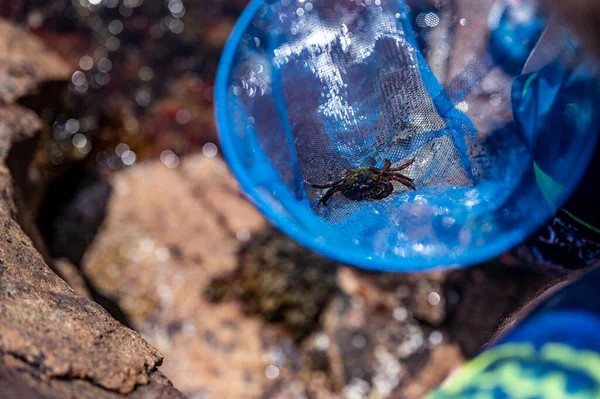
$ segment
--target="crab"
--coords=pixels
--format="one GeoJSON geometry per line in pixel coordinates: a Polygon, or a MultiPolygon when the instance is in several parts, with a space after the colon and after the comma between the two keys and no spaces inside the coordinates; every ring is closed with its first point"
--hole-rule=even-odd
{"type": "Polygon", "coordinates": [[[410,160],[398,167],[392,168],[392,163],[389,159],[385,159],[383,168],[370,167],[360,168],[353,170],[347,170],[341,179],[334,182],[323,184],[312,184],[308,183],[311,187],[319,189],[328,189],[318,203],[326,206],[332,196],[339,191],[348,199],[357,201],[372,200],[381,200],[391,195],[394,190],[393,181],[398,182],[412,190],[416,189],[412,179],[404,175],[400,172],[406,169],[414,163],[414,159],[410,160]]]}

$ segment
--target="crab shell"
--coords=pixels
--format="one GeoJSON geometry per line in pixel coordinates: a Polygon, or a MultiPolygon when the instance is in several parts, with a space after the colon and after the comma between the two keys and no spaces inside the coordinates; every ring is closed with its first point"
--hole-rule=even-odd
{"type": "Polygon", "coordinates": [[[379,200],[388,197],[394,190],[392,183],[379,173],[370,168],[362,168],[354,171],[347,172],[344,176],[340,191],[348,199],[357,201],[366,200],[379,200]]]}

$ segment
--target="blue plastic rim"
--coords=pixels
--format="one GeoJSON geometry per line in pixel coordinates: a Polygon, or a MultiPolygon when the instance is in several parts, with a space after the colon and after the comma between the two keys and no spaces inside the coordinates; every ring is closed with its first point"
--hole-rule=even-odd
{"type": "MultiPolygon", "coordinates": [[[[425,198],[454,217],[466,220],[461,228],[448,228],[437,220],[419,219],[407,214],[411,224],[396,221],[388,225],[383,218],[375,224],[367,217],[384,211],[393,216],[400,207],[399,202],[385,201],[375,204],[361,204],[356,214],[331,217],[331,212],[318,206],[317,201],[322,192],[316,192],[304,183],[332,165],[307,172],[307,158],[297,144],[306,140],[307,133],[297,131],[298,120],[291,121],[287,111],[296,105],[275,86],[288,84],[289,77],[267,57],[265,67],[273,70],[267,85],[272,85],[268,98],[254,95],[241,101],[235,81],[241,69],[265,63],[265,58],[255,58],[248,43],[260,43],[269,40],[285,45],[284,35],[278,35],[285,18],[270,27],[269,22],[282,15],[273,12],[273,8],[290,6],[294,1],[273,1],[253,0],[239,19],[223,52],[215,88],[216,118],[223,151],[231,169],[247,196],[274,225],[304,246],[340,262],[368,269],[404,272],[466,266],[486,261],[517,245],[542,225],[568,197],[583,174],[593,151],[599,124],[593,110],[599,98],[597,84],[590,74],[572,66],[578,46],[567,41],[543,67],[530,73],[510,77],[510,86],[506,88],[513,115],[510,120],[485,131],[464,112],[464,101],[470,101],[468,94],[457,102],[445,95],[445,82],[438,82],[418,48],[415,53],[421,77],[437,110],[445,119],[445,132],[426,132],[423,146],[443,137],[454,143],[456,161],[469,170],[478,170],[471,186],[463,187],[417,185],[417,192],[397,194],[405,207],[425,198]],[[431,223],[437,234],[433,252],[422,251],[423,242],[408,242],[409,250],[395,246],[389,238],[411,232],[411,226],[418,230],[423,223],[431,223]],[[474,191],[483,198],[483,210],[474,218],[464,203],[474,191]],[[281,135],[267,134],[260,127],[273,124],[280,127],[281,135]],[[483,148],[486,162],[473,155],[473,148],[483,148]],[[253,115],[247,101],[261,111],[261,115],[253,115]],[[359,243],[356,234],[367,235],[366,244],[359,243]],[[357,226],[357,233],[349,234],[348,226],[357,226]],[[257,35],[266,25],[270,31],[257,35]],[[468,237],[469,245],[458,245],[468,237]],[[280,166],[290,159],[290,165],[280,166]]],[[[416,17],[403,1],[382,0],[378,3],[397,8],[396,18],[405,30],[407,46],[414,50],[418,47],[409,27],[416,17]]],[[[381,160],[372,154],[354,163],[345,158],[344,168],[381,165],[381,160]]],[[[301,90],[311,80],[291,81],[301,90]]],[[[330,180],[333,176],[324,171],[320,179],[330,180]]],[[[365,9],[376,7],[372,1],[365,1],[365,9]]],[[[479,80],[468,84],[478,88],[479,80]]],[[[363,138],[357,136],[358,148],[363,138]]]]}

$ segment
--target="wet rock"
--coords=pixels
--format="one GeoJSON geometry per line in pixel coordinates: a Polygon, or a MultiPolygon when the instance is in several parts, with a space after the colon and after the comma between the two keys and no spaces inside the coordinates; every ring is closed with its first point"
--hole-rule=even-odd
{"type": "Polygon", "coordinates": [[[3,212],[0,216],[1,231],[0,236],[0,353],[8,354],[32,364],[39,368],[46,378],[87,379],[104,388],[125,393],[133,391],[138,384],[145,384],[149,382],[148,374],[156,369],[163,357],[135,333],[117,322],[100,306],[86,299],[76,296],[70,287],[50,270],[17,224],[3,212]]]}
{"type": "MultiPolygon", "coordinates": [[[[164,3],[147,1],[141,2],[134,7],[113,7],[108,1],[95,4],[66,0],[56,0],[51,3],[28,0],[4,13],[27,25],[50,46],[64,57],[72,68],[73,83],[64,99],[69,105],[68,112],[61,112],[82,121],[93,121],[95,126],[84,133],[93,144],[92,152],[96,152],[102,160],[101,173],[109,173],[123,166],[119,157],[115,157],[114,148],[121,143],[128,144],[139,160],[159,156],[163,150],[172,150],[179,156],[192,152],[200,152],[205,142],[216,142],[213,107],[214,81],[221,50],[237,18],[247,4],[248,0],[208,0],[200,2],[188,2],[181,10],[172,12],[164,3]],[[117,113],[123,113],[123,125],[121,129],[103,125],[117,113]],[[110,60],[110,72],[106,73],[106,60],[110,60]]],[[[82,157],[78,148],[69,148],[69,141],[57,136],[49,141],[49,154],[53,162],[63,164],[82,157]]]]}
{"type": "MultiPolygon", "coordinates": [[[[45,265],[41,256],[34,248],[31,241],[23,232],[7,211],[15,207],[9,202],[3,202],[0,213],[0,317],[0,353],[23,361],[34,366],[44,378],[87,380],[101,387],[123,393],[131,393],[137,385],[149,384],[149,375],[156,370],[162,359],[161,355],[133,332],[112,319],[100,306],[86,299],[77,297],[70,287],[45,265]]],[[[10,175],[0,176],[0,187],[11,187],[10,175]]]]}
{"type": "Polygon", "coordinates": [[[374,273],[343,267],[337,271],[337,282],[342,292],[335,295],[321,315],[318,331],[302,343],[299,371],[290,377],[284,375],[274,397],[293,397],[299,393],[320,398],[337,394],[347,398],[377,397],[382,398],[420,398],[436,387],[468,357],[472,357],[492,338],[505,317],[519,309],[541,288],[555,277],[544,273],[534,273],[497,263],[492,263],[478,268],[454,271],[414,274],[374,273]]]}
{"type": "Polygon", "coordinates": [[[171,383],[157,371],[153,372],[149,375],[149,384],[139,387],[131,393],[124,395],[120,393],[108,391],[88,381],[82,380],[75,381],[67,379],[48,379],[34,366],[15,357],[5,355],[0,357],[0,391],[3,399],[62,399],[66,398],[89,399],[181,399],[185,397],[174,389],[171,383]]]}
{"type": "MultiPolygon", "coordinates": [[[[35,113],[18,105],[0,105],[0,200],[3,204],[3,209],[12,217],[17,217],[17,207],[14,200],[15,192],[10,171],[5,162],[14,144],[21,142],[34,136],[41,128],[42,124],[35,113]]],[[[22,167],[27,169],[28,165],[25,163],[22,167]]]]}
{"type": "Polygon", "coordinates": [[[259,397],[275,373],[266,373],[269,366],[281,368],[294,351],[291,338],[275,325],[267,325],[259,318],[246,315],[242,304],[231,301],[214,304],[204,295],[216,277],[232,274],[238,267],[238,247],[267,225],[261,215],[241,196],[234,180],[221,160],[195,156],[183,160],[177,168],[171,169],[159,161],[143,163],[114,175],[110,181],[113,193],[107,205],[107,216],[94,243],[85,254],[82,263],[86,276],[98,292],[111,299],[125,312],[134,328],[164,353],[169,354],[161,368],[180,390],[192,397],[259,397]]]}
{"type": "Polygon", "coordinates": [[[421,397],[406,393],[416,390],[414,381],[421,381],[422,394],[432,389],[444,379],[451,369],[462,362],[460,348],[450,342],[447,332],[443,328],[437,329],[433,324],[441,324],[445,316],[441,300],[430,302],[432,292],[443,294],[440,289],[441,274],[408,275],[366,272],[342,267],[338,273],[337,279],[342,291],[329,305],[323,314],[321,321],[322,331],[312,337],[313,353],[321,353],[317,363],[313,361],[312,368],[325,373],[334,390],[341,393],[346,397],[421,397]],[[444,347],[447,358],[446,364],[434,363],[430,360],[434,352],[440,350],[444,347]],[[421,319],[427,319],[433,323],[423,323],[421,319]],[[438,306],[443,309],[431,311],[438,306]],[[429,379],[420,377],[424,373],[429,379]]]}
{"type": "Polygon", "coordinates": [[[266,321],[281,322],[296,340],[304,338],[314,330],[318,322],[318,318],[323,308],[337,290],[335,275],[339,265],[306,249],[272,227],[253,236],[248,243],[242,247],[239,257],[239,265],[235,272],[230,275],[217,279],[209,286],[208,294],[214,301],[234,298],[240,301],[248,312],[258,315],[266,321]]]}
{"type": "Polygon", "coordinates": [[[379,273],[365,272],[349,268],[340,269],[337,277],[338,283],[345,294],[362,299],[372,308],[381,307],[395,308],[401,306],[411,310],[411,314],[417,319],[433,326],[440,326],[446,318],[446,300],[443,294],[442,285],[446,278],[446,274],[441,272],[408,274],[392,273],[379,273]]]}
{"type": "Polygon", "coordinates": [[[5,200],[5,206],[12,205],[11,216],[15,218],[25,232],[33,241],[36,248],[42,255],[47,263],[51,262],[44,240],[37,227],[36,219],[39,205],[44,195],[44,184],[40,170],[32,166],[40,138],[45,131],[44,123],[33,110],[14,104],[17,100],[22,101],[24,96],[29,96],[47,104],[55,101],[56,93],[50,93],[42,99],[37,97],[39,91],[51,83],[53,88],[66,87],[72,71],[65,62],[36,37],[4,20],[0,19],[0,159],[4,161],[2,173],[9,173],[11,178],[6,180],[6,186],[0,188],[0,197],[5,200]]]}
{"type": "Polygon", "coordinates": [[[67,259],[61,258],[53,261],[52,267],[56,272],[79,296],[90,299],[93,299],[85,281],[82,276],[79,269],[67,259]]]}
{"type": "Polygon", "coordinates": [[[212,100],[212,87],[192,74],[186,74],[173,82],[166,97],[156,101],[140,119],[140,129],[148,145],[139,149],[139,153],[142,158],[158,158],[164,150],[170,150],[179,155],[186,154],[194,151],[199,152],[206,143],[218,143],[212,100]]]}
{"type": "Polygon", "coordinates": [[[451,373],[459,368],[463,361],[463,355],[460,350],[456,345],[448,344],[443,344],[433,348],[429,354],[429,358],[425,366],[419,372],[412,376],[411,380],[402,388],[400,397],[407,399],[420,399],[428,392],[439,385],[451,373]]]}

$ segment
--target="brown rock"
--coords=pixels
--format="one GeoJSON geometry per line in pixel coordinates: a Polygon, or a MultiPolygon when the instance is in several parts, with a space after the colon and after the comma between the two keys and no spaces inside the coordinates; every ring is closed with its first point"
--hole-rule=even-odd
{"type": "Polygon", "coordinates": [[[268,381],[265,370],[274,360],[281,361],[280,350],[289,340],[278,328],[268,326],[258,318],[245,316],[241,304],[230,302],[215,304],[206,299],[205,292],[217,276],[233,272],[238,266],[237,250],[240,244],[265,226],[265,221],[253,207],[241,197],[234,180],[221,160],[196,156],[183,160],[177,169],[170,169],[159,161],[144,163],[115,175],[111,180],[113,192],[107,206],[107,216],[95,242],[83,257],[83,267],[87,276],[101,294],[114,300],[126,314],[134,327],[163,352],[169,354],[162,368],[180,389],[191,396],[206,394],[219,398],[259,397],[268,381]]]}
{"type": "Polygon", "coordinates": [[[408,384],[402,388],[400,396],[405,399],[419,399],[443,382],[451,373],[459,368],[463,361],[463,356],[459,348],[455,345],[440,345],[431,350],[429,362],[418,374],[414,376],[408,384]]]}
{"type": "MultiPolygon", "coordinates": [[[[384,273],[374,273],[342,268],[338,274],[338,281],[344,293],[336,297],[322,315],[322,331],[312,337],[313,359],[318,359],[321,365],[316,367],[313,360],[313,369],[325,371],[335,392],[340,392],[349,397],[405,397],[407,389],[418,380],[424,392],[430,390],[446,376],[451,368],[428,360],[440,346],[447,348],[447,363],[456,365],[463,361],[459,347],[449,341],[447,332],[420,321],[417,316],[424,305],[414,299],[424,295],[426,299],[435,285],[438,274],[424,275],[407,275],[384,273]],[[419,378],[422,373],[430,374],[435,369],[439,378],[419,378]]],[[[444,311],[432,313],[431,319],[440,322],[445,315],[444,311]]],[[[436,306],[442,305],[437,301],[436,306]]]]}
{"type": "Polygon", "coordinates": [[[13,183],[8,166],[3,162],[8,158],[11,147],[16,143],[32,137],[37,132],[41,129],[42,123],[34,112],[17,105],[2,105],[0,108],[0,201],[3,210],[13,217],[16,217],[16,207],[13,198],[14,196],[13,183]]]}
{"type": "Polygon", "coordinates": [[[0,329],[0,390],[2,398],[118,398],[129,397],[176,398],[181,396],[157,370],[163,357],[136,333],[121,325],[96,303],[76,295],[72,289],[51,270],[16,220],[33,222],[22,216],[23,206],[15,182],[28,172],[30,157],[14,158],[10,170],[6,164],[14,154],[12,150],[35,134],[41,127],[41,122],[34,113],[20,106],[3,104],[32,91],[42,82],[68,77],[67,69],[58,58],[47,52],[38,40],[0,20],[0,227],[0,329]]]}
{"type": "Polygon", "coordinates": [[[36,224],[36,211],[31,199],[33,183],[30,179],[30,164],[33,158],[37,142],[37,136],[42,129],[42,122],[34,112],[18,105],[0,105],[0,162],[0,174],[10,175],[10,179],[6,178],[0,189],[0,197],[9,210],[10,215],[17,220],[23,230],[33,241],[37,250],[41,252],[46,262],[50,262],[50,258],[46,251],[44,242],[36,224]]]}
{"type": "Polygon", "coordinates": [[[66,85],[66,79],[71,75],[71,70],[65,62],[33,35],[0,18],[0,162],[0,175],[11,175],[10,179],[6,178],[0,187],[0,198],[9,211],[11,216],[17,220],[23,230],[33,241],[36,247],[42,254],[46,262],[51,262],[35,220],[37,216],[37,201],[43,197],[43,184],[39,181],[32,181],[30,166],[36,150],[39,134],[43,129],[43,123],[33,111],[11,103],[23,96],[33,94],[46,82],[61,82],[66,85]]]}
{"type": "Polygon", "coordinates": [[[0,100],[7,103],[12,103],[18,98],[30,93],[38,87],[40,83],[68,79],[70,75],[70,68],[38,39],[6,21],[0,19],[0,100]]]}
{"type": "Polygon", "coordinates": [[[67,259],[62,258],[54,261],[52,267],[55,272],[74,290],[77,295],[88,299],[92,299],[92,296],[88,289],[87,285],[80,272],[80,270],[67,259]]]}
{"type": "MultiPolygon", "coordinates": [[[[23,374],[23,365],[7,361],[11,359],[26,363],[40,378],[49,379],[60,378],[61,392],[79,392],[76,397],[85,397],[87,389],[78,385],[78,381],[87,380],[90,387],[94,385],[121,393],[132,393],[138,385],[148,384],[163,358],[136,333],[126,328],[116,321],[100,306],[86,299],[76,296],[72,289],[49,269],[13,217],[16,209],[11,197],[12,191],[12,180],[5,165],[0,162],[0,184],[2,195],[0,206],[0,308],[0,352],[5,374],[14,375],[5,368],[17,367],[20,379],[28,379],[23,374]]],[[[0,109],[0,140],[5,155],[11,144],[27,137],[37,129],[35,116],[18,106],[7,106],[0,109]]],[[[45,397],[65,397],[49,387],[41,395],[45,397]]],[[[114,393],[87,395],[93,397],[116,397],[114,393]]],[[[23,393],[15,390],[16,398],[23,393]]]]}
{"type": "Polygon", "coordinates": [[[260,315],[263,320],[282,323],[293,338],[298,341],[310,334],[317,326],[319,317],[324,307],[337,290],[335,275],[339,265],[334,262],[308,250],[273,228],[269,228],[254,235],[248,244],[242,246],[239,256],[239,265],[233,273],[213,281],[209,287],[208,293],[211,298],[218,300],[235,298],[244,304],[244,309],[250,313],[260,315]]]}
{"type": "Polygon", "coordinates": [[[414,274],[374,273],[343,267],[338,270],[337,279],[341,292],[329,304],[323,313],[319,325],[320,330],[303,343],[300,371],[292,376],[284,376],[276,395],[287,398],[300,391],[315,397],[325,397],[329,394],[341,394],[348,397],[419,398],[436,387],[468,357],[472,356],[492,339],[501,321],[524,304],[537,291],[553,277],[543,273],[536,273],[492,263],[481,267],[455,271],[414,274]]]}
{"type": "Polygon", "coordinates": [[[169,96],[156,101],[140,120],[140,129],[143,133],[144,140],[147,144],[146,148],[140,148],[140,154],[144,157],[158,158],[164,150],[171,150],[178,154],[187,154],[191,152],[199,152],[206,142],[218,143],[212,100],[212,86],[200,80],[195,75],[187,74],[182,76],[169,86],[169,96]]]}
{"type": "Polygon", "coordinates": [[[3,212],[0,216],[0,222],[3,227],[0,232],[0,352],[12,355],[35,365],[41,369],[45,377],[88,379],[105,388],[129,394],[138,384],[149,383],[148,374],[160,364],[162,357],[134,332],[122,326],[98,305],[86,299],[77,297],[68,285],[50,270],[16,223],[3,212]]]}
{"type": "Polygon", "coordinates": [[[446,274],[441,272],[412,274],[388,273],[372,273],[350,268],[341,268],[338,273],[337,278],[338,284],[344,293],[352,297],[359,298],[366,303],[367,307],[376,308],[381,307],[394,308],[401,305],[411,310],[416,319],[424,321],[433,326],[438,326],[446,319],[446,307],[445,300],[442,290],[442,285],[446,278],[446,274]]]}
{"type": "Polygon", "coordinates": [[[108,391],[88,381],[82,380],[58,379],[48,379],[35,366],[14,357],[5,355],[0,358],[0,390],[3,399],[62,399],[66,398],[91,399],[180,399],[184,398],[160,372],[155,371],[149,375],[149,383],[126,395],[115,392],[108,391]]]}

